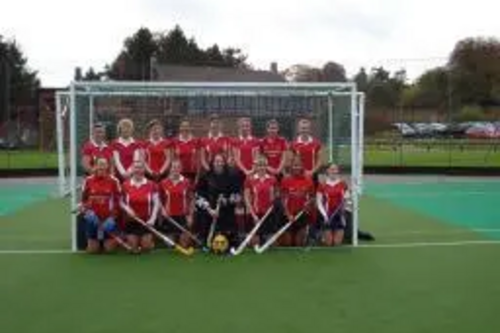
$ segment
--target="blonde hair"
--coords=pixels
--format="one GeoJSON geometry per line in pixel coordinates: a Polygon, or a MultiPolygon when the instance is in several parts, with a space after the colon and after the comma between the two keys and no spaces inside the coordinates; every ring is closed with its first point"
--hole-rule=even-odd
{"type": "Polygon", "coordinates": [[[134,128],[134,124],[132,120],[128,118],[124,118],[120,120],[117,125],[117,132],[120,136],[123,127],[125,126],[129,126],[132,130],[133,132],[134,128]]]}

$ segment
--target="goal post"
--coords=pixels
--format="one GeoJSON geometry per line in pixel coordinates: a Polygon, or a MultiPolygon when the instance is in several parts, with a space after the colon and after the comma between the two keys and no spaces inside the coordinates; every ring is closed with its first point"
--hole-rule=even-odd
{"type": "MultiPolygon", "coordinates": [[[[153,119],[162,120],[168,136],[175,135],[180,119],[188,119],[192,124],[194,135],[200,137],[207,135],[208,115],[216,113],[222,121],[226,135],[235,136],[236,118],[246,115],[252,119],[255,135],[260,137],[264,135],[266,122],[270,119],[278,119],[281,135],[290,140],[294,138],[297,118],[304,116],[312,120],[314,136],[323,143],[323,162],[335,162],[340,166],[344,176],[348,179],[352,194],[353,231],[357,231],[359,224],[359,198],[362,186],[364,95],[358,91],[354,82],[331,83],[253,82],[170,82],[106,81],[90,82],[78,81],[72,82],[68,91],[58,92],[56,96],[56,112],[59,161],[59,189],[61,194],[70,194],[72,211],[76,208],[79,198],[79,186],[84,175],[81,166],[80,148],[88,138],[94,123],[104,123],[109,141],[115,138],[116,124],[120,118],[131,118],[135,125],[135,136],[141,139],[145,138],[146,124],[153,119]],[[68,110],[69,126],[65,126],[64,108],[68,110]]],[[[71,216],[72,250],[77,251],[77,216],[71,216]]],[[[357,233],[352,231],[352,245],[358,245],[357,233]]]]}

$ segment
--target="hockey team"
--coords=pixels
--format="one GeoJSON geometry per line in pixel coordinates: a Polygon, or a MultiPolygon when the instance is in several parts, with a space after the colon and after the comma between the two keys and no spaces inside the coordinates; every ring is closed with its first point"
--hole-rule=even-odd
{"type": "Polygon", "coordinates": [[[113,252],[120,246],[133,253],[147,253],[163,242],[185,254],[191,254],[194,247],[219,253],[239,254],[250,246],[260,253],[272,246],[338,246],[344,241],[348,209],[349,191],[346,182],[339,177],[339,167],[335,164],[321,165],[321,142],[312,136],[311,120],[302,117],[297,123],[297,134],[291,143],[279,135],[279,121],[271,120],[266,123],[266,134],[262,139],[253,136],[251,119],[246,117],[238,119],[238,137],[224,135],[220,119],[215,115],[210,118],[208,134],[202,138],[194,137],[189,120],[182,120],[176,137],[165,138],[162,123],[156,120],[150,122],[147,127],[148,137],[142,141],[134,136],[134,123],[129,119],[121,119],[117,126],[117,138],[110,143],[106,142],[105,128],[100,124],[94,125],[91,138],[82,148],[82,166],[87,175],[82,186],[81,201],[75,211],[85,229],[88,253],[113,252]]]}

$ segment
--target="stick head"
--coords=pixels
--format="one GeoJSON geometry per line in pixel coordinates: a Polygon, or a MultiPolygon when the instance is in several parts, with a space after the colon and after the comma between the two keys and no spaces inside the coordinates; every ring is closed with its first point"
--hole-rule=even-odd
{"type": "Polygon", "coordinates": [[[195,251],[193,247],[191,247],[187,248],[184,252],[184,254],[188,256],[192,256],[193,255],[195,251]]]}
{"type": "Polygon", "coordinates": [[[262,254],[264,249],[261,248],[257,245],[254,246],[254,251],[258,254],[262,254]]]}
{"type": "Polygon", "coordinates": [[[235,256],[239,254],[234,247],[231,247],[229,251],[232,256],[235,256]]]}

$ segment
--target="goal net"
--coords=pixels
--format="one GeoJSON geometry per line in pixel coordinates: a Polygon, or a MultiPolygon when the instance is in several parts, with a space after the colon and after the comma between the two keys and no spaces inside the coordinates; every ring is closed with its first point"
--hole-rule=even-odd
{"type": "MultiPolygon", "coordinates": [[[[121,118],[130,118],[134,123],[134,136],[140,139],[147,139],[146,124],[153,119],[159,119],[163,124],[166,136],[176,136],[181,119],[189,119],[195,137],[207,136],[209,115],[216,113],[221,121],[226,135],[235,137],[237,119],[243,116],[250,117],[254,136],[264,137],[267,121],[274,118],[278,121],[281,135],[291,142],[296,136],[297,120],[303,116],[311,120],[313,134],[322,144],[321,158],[323,163],[333,162],[339,165],[343,178],[347,180],[352,192],[352,231],[357,230],[359,223],[359,198],[362,186],[362,170],[364,94],[357,92],[355,83],[272,83],[156,82],[110,82],[72,82],[69,91],[59,92],[56,97],[59,162],[59,188],[61,195],[70,195],[72,210],[77,206],[81,184],[84,174],[81,164],[81,148],[89,138],[93,124],[98,123],[105,125],[108,142],[116,138],[116,125],[121,118]]],[[[77,251],[77,217],[71,216],[72,249],[77,251]]],[[[357,245],[357,232],[350,232],[352,244],[357,245]]]]}

